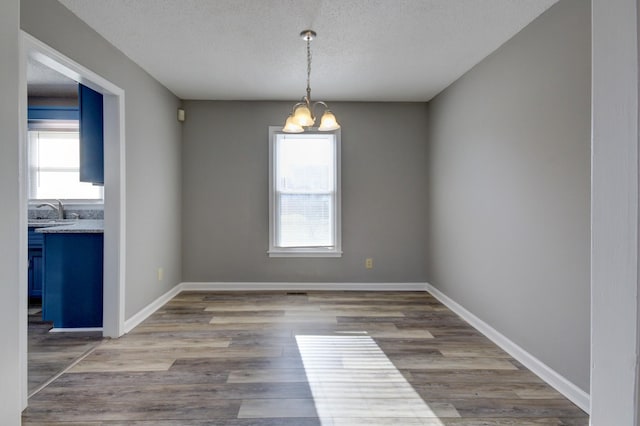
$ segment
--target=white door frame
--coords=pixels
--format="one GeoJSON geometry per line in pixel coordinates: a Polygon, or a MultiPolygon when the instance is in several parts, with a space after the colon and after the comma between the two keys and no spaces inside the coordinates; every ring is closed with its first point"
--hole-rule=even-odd
{"type": "Polygon", "coordinates": [[[618,425],[640,426],[640,180],[640,73],[638,48],[640,44],[640,0],[592,0],[592,88],[591,259],[591,426],[618,425]]]}
{"type": "MultiPolygon", "coordinates": [[[[21,179],[20,204],[20,214],[25,218],[22,222],[19,243],[20,257],[25,264],[20,267],[26,271],[27,243],[26,217],[28,206],[28,197],[25,178],[27,174],[26,148],[27,140],[27,60],[31,58],[104,95],[104,195],[104,267],[103,308],[103,337],[118,337],[124,334],[125,292],[125,228],[125,96],[124,90],[69,58],[25,32],[21,30],[20,39],[20,99],[19,103],[21,122],[20,127],[21,161],[19,173],[21,179]]],[[[23,407],[27,406],[27,329],[26,324],[28,300],[26,274],[24,272],[18,282],[20,293],[20,326],[21,374],[24,387],[22,391],[23,407]]]]}

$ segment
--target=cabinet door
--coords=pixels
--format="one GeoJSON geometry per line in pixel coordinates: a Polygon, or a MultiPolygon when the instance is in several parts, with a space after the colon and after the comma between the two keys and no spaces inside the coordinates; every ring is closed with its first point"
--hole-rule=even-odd
{"type": "Polygon", "coordinates": [[[33,278],[34,272],[33,267],[34,265],[33,258],[31,250],[29,250],[28,261],[28,296],[29,298],[33,297],[32,295],[34,284],[34,276],[33,278]]]}
{"type": "Polygon", "coordinates": [[[43,303],[43,320],[51,321],[56,328],[102,327],[103,299],[103,234],[63,233],[45,233],[44,238],[44,251],[43,284],[44,288],[43,303]]]}
{"type": "Polygon", "coordinates": [[[28,275],[29,283],[29,297],[38,298],[42,298],[42,286],[43,278],[42,249],[29,249],[29,271],[28,275]]]}
{"type": "Polygon", "coordinates": [[[28,258],[29,262],[28,273],[28,293],[29,297],[39,298],[42,297],[43,269],[43,234],[35,232],[35,227],[28,227],[28,258]]]}
{"type": "Polygon", "coordinates": [[[79,84],[79,100],[80,150],[80,182],[88,182],[101,185],[104,184],[104,152],[103,148],[104,142],[103,109],[103,95],[85,86],[79,84]]]}

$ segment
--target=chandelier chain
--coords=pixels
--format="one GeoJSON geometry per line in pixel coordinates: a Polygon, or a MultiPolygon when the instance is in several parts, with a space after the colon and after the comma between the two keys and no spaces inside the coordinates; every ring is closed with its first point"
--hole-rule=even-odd
{"type": "Polygon", "coordinates": [[[311,68],[312,58],[310,47],[311,39],[311,37],[307,37],[306,41],[307,45],[307,90],[306,88],[307,94],[307,101],[310,102],[310,96],[311,92],[310,83],[311,68]]]}

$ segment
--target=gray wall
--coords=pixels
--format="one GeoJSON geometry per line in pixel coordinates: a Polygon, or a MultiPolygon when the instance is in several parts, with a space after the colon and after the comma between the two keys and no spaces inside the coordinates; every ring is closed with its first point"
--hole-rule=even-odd
{"type": "Polygon", "coordinates": [[[426,179],[425,158],[426,125],[424,104],[412,103],[385,104],[381,103],[330,103],[342,126],[342,198],[343,258],[268,258],[268,126],[282,124],[294,102],[233,102],[187,101],[185,105],[187,119],[183,130],[183,253],[184,281],[219,282],[424,282],[423,264],[426,200],[423,185],[426,179]],[[364,263],[366,257],[374,258],[374,268],[366,271],[364,263]]]}
{"type": "Polygon", "coordinates": [[[36,106],[59,106],[78,107],[78,97],[57,97],[53,98],[51,97],[29,96],[28,99],[28,103],[29,107],[36,106]]]}
{"type": "Polygon", "coordinates": [[[125,316],[129,317],[181,281],[180,194],[180,180],[181,130],[176,118],[176,111],[181,101],[64,7],[56,1],[21,0],[21,26],[23,30],[125,90],[126,158],[126,298],[125,316]],[[156,277],[158,267],[164,267],[164,280],[159,282],[156,277]]]}
{"type": "Polygon", "coordinates": [[[589,392],[590,253],[590,2],[582,0],[562,0],[434,99],[429,106],[428,189],[426,277],[430,283],[585,391],[589,392]]]}
{"type": "Polygon", "coordinates": [[[19,323],[26,321],[26,318],[19,318],[19,288],[17,284],[24,273],[19,273],[19,244],[20,220],[19,215],[18,142],[18,101],[19,73],[18,64],[19,0],[5,0],[0,3],[0,99],[0,199],[2,203],[0,214],[0,322],[3,326],[0,335],[0,375],[2,383],[0,387],[0,424],[15,425],[20,424],[21,396],[22,380],[21,373],[19,339],[19,323]]]}

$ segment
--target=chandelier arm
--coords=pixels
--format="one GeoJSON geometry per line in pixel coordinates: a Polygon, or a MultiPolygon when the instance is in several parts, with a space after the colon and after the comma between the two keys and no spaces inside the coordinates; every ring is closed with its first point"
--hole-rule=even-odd
{"type": "Polygon", "coordinates": [[[293,113],[295,113],[296,108],[298,108],[300,106],[307,105],[308,107],[308,103],[304,97],[302,100],[302,101],[297,103],[293,105],[292,110],[293,113]]]}
{"type": "Polygon", "coordinates": [[[329,108],[328,106],[325,102],[321,101],[314,101],[310,109],[312,117],[314,120],[314,122],[317,117],[316,113],[315,115],[316,107],[320,105],[324,107],[325,109],[325,111],[330,109],[329,108]]]}

